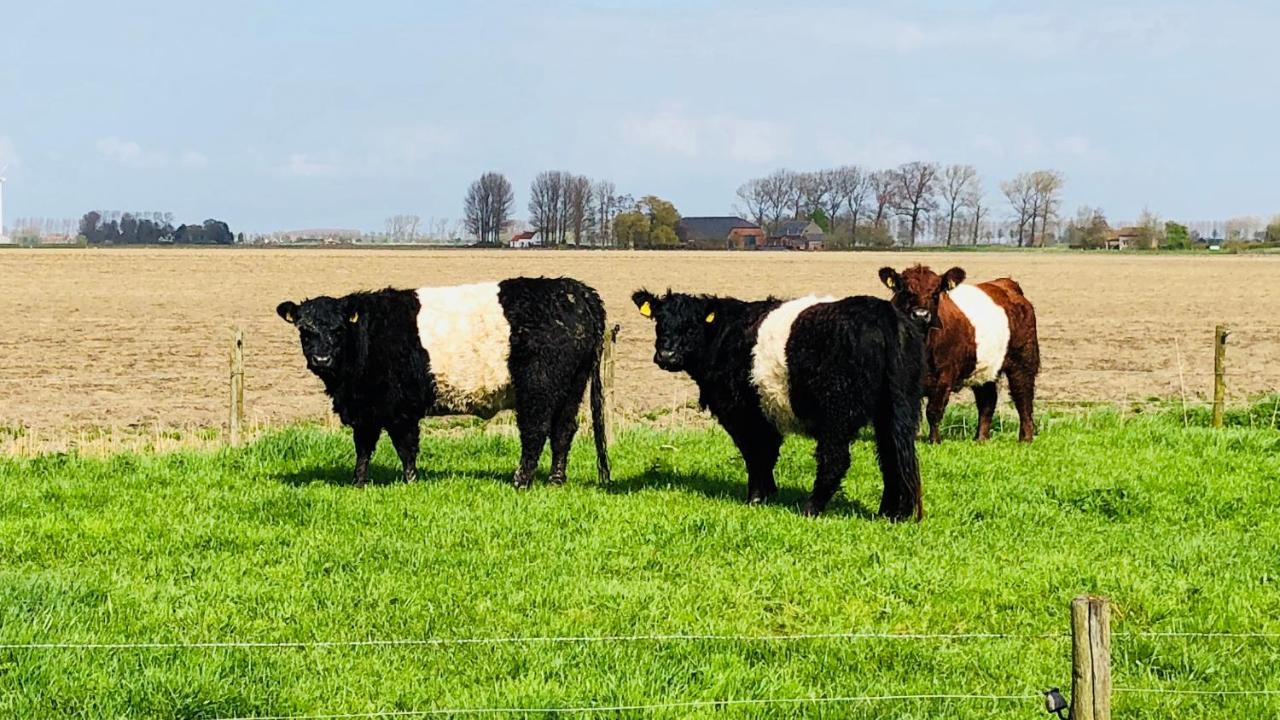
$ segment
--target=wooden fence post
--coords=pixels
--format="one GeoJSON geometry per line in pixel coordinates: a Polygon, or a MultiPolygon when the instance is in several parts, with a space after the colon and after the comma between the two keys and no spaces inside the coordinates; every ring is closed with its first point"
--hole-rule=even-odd
{"type": "Polygon", "coordinates": [[[1225,390],[1226,392],[1225,377],[1226,345],[1229,329],[1224,325],[1217,325],[1215,329],[1214,384],[1214,395],[1212,413],[1212,427],[1221,428],[1224,424],[1225,390]]]}
{"type": "Polygon", "coordinates": [[[242,328],[236,328],[234,335],[230,353],[230,400],[229,423],[229,441],[232,446],[238,446],[241,440],[244,418],[244,376],[243,333],[242,328]]]}
{"type": "Polygon", "coordinates": [[[606,330],[601,359],[601,376],[603,391],[603,415],[606,440],[609,444],[613,443],[615,432],[614,428],[615,420],[614,394],[615,374],[616,340],[620,329],[620,324],[616,324],[606,330]]]}
{"type": "Polygon", "coordinates": [[[1074,599],[1071,604],[1072,636],[1072,685],[1070,719],[1075,720],[1111,720],[1110,624],[1110,611],[1109,602],[1105,597],[1081,596],[1074,599]]]}

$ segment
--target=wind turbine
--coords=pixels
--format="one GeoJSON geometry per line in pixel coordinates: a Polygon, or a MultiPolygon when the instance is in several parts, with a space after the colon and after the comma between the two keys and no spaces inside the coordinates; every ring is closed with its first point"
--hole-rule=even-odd
{"type": "Polygon", "coordinates": [[[4,173],[7,169],[9,165],[0,166],[0,240],[4,239],[3,207],[3,194],[4,184],[6,180],[4,173]]]}

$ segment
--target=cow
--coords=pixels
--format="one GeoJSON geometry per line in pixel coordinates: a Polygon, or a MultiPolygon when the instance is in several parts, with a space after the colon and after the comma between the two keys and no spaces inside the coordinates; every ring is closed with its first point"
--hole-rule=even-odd
{"type": "Polygon", "coordinates": [[[939,275],[926,266],[917,265],[899,273],[887,266],[878,271],[882,282],[893,292],[892,303],[927,328],[928,369],[924,383],[930,443],[940,443],[940,426],[950,395],[965,386],[972,387],[978,409],[976,441],[987,441],[997,403],[997,381],[1000,375],[1006,376],[1010,394],[1019,415],[1020,441],[1031,442],[1035,433],[1033,411],[1036,379],[1040,365],[1035,310],[1018,283],[1008,277],[973,285],[964,283],[966,272],[956,266],[939,275]]]}
{"type": "Polygon", "coordinates": [[[594,289],[572,278],[516,278],[493,282],[412,290],[395,288],[280,303],[276,313],[297,328],[308,369],[320,379],[341,422],[352,428],[356,454],[353,482],[358,486],[366,484],[369,460],[385,428],[400,458],[405,482],[416,480],[421,420],[427,415],[470,414],[488,419],[502,410],[514,408],[522,452],[512,480],[517,489],[530,487],[547,437],[551,444],[550,484],[565,481],[568,455],[577,426],[577,413],[588,382],[599,479],[608,482],[609,466],[603,422],[603,392],[600,370],[605,318],[602,302],[594,289]]]}
{"type": "Polygon", "coordinates": [[[865,424],[873,424],[883,487],[879,513],[894,520],[922,518],[921,484],[914,441],[919,425],[919,401],[924,360],[922,336],[915,324],[882,299],[869,297],[744,300],[732,298],[667,292],[662,297],[641,289],[631,297],[642,315],[656,322],[655,363],[665,371],[686,373],[698,386],[700,405],[718,419],[744,458],[748,477],[747,503],[764,503],[777,492],[774,471],[784,434],[803,434],[816,439],[817,472],[812,494],[802,511],[810,517],[821,513],[837,490],[850,464],[850,442],[865,424]]]}

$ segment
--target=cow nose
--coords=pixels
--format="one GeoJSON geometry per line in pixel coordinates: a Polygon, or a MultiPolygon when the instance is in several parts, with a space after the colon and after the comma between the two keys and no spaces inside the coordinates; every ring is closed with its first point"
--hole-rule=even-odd
{"type": "Polygon", "coordinates": [[[312,355],[312,362],[317,365],[323,366],[329,364],[331,360],[331,356],[326,354],[327,355],[317,355],[312,355]]]}
{"type": "Polygon", "coordinates": [[[926,309],[922,308],[915,308],[913,312],[914,317],[920,320],[924,320],[926,321],[930,319],[931,315],[930,311],[926,309]]]}
{"type": "Polygon", "coordinates": [[[655,359],[660,362],[669,362],[674,359],[675,353],[670,350],[658,350],[655,355],[655,359]]]}

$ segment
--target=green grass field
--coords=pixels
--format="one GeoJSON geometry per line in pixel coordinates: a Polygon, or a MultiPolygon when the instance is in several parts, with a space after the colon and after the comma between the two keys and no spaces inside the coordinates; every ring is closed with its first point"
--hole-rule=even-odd
{"type": "MultiPolygon", "coordinates": [[[[785,635],[816,633],[1002,633],[1017,637],[965,639],[656,640],[381,647],[90,649],[0,648],[0,717],[231,717],[444,709],[637,705],[715,700],[937,694],[1032,695],[1049,686],[1069,687],[1068,603],[1079,592],[1101,592],[1115,601],[1114,674],[1116,687],[1197,690],[1280,689],[1280,638],[1136,637],[1150,631],[1280,632],[1280,433],[1268,427],[1269,405],[1224,431],[1184,427],[1180,413],[1130,417],[1104,411],[1047,418],[1034,446],[1018,445],[1010,422],[984,447],[956,437],[940,447],[921,447],[927,517],[923,523],[894,525],[868,517],[880,495],[871,444],[860,440],[845,491],[825,518],[809,521],[796,513],[814,473],[809,442],[789,439],[779,468],[780,498],[773,506],[747,508],[740,460],[722,431],[630,429],[615,442],[613,484],[598,486],[589,442],[578,442],[567,486],[516,493],[507,484],[518,442],[506,432],[457,429],[425,435],[426,482],[348,487],[352,449],[346,434],[315,427],[283,428],[240,450],[88,458],[72,455],[0,460],[0,643],[299,641],[660,634],[785,635]]],[[[1030,718],[1042,716],[1040,699],[1026,698],[698,706],[577,714],[572,717],[1030,718]]],[[[1280,714],[1280,697],[1116,694],[1116,718],[1260,717],[1280,714]]],[[[374,464],[384,482],[398,467],[385,439],[374,464]]]]}

